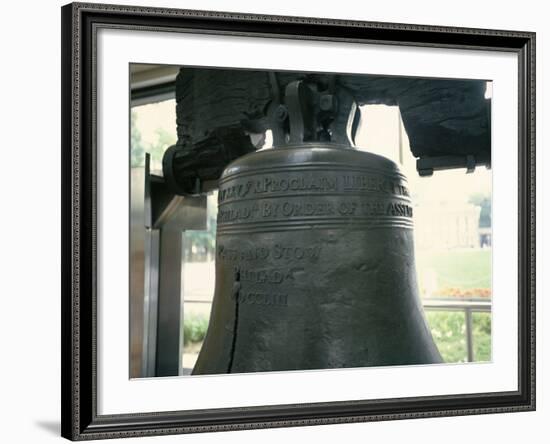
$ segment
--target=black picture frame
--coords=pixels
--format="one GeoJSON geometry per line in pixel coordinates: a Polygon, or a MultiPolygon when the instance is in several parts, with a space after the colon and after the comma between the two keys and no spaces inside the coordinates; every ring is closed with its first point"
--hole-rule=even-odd
{"type": "Polygon", "coordinates": [[[62,437],[77,440],[277,427],[523,411],[535,410],[535,33],[526,32],[339,20],[316,18],[273,16],[94,4],[73,3],[62,7],[62,79],[62,248],[62,437]],[[95,138],[96,107],[95,74],[95,32],[98,27],[208,33],[362,43],[369,43],[512,52],[517,55],[519,68],[518,211],[518,283],[518,390],[509,392],[353,401],[200,410],[108,415],[97,415],[96,344],[96,214],[96,186],[97,174],[95,138]]]}

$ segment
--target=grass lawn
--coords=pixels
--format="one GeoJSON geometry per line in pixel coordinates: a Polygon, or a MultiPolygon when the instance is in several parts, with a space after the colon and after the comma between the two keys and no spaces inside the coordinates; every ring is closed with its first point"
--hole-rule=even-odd
{"type": "Polygon", "coordinates": [[[437,277],[437,286],[438,290],[452,289],[468,290],[477,289],[491,289],[491,249],[466,249],[433,253],[419,252],[417,255],[417,262],[418,272],[420,280],[429,272],[437,277]]]}
{"type": "MultiPolygon", "coordinates": [[[[436,284],[432,296],[461,297],[477,297],[482,296],[491,297],[491,249],[464,249],[433,253],[417,252],[417,267],[421,289],[424,284],[423,277],[428,275],[435,276],[436,284]]],[[[427,310],[426,314],[432,334],[445,362],[454,363],[467,361],[466,329],[464,312],[456,311],[435,311],[427,310]]],[[[473,335],[474,361],[491,361],[491,314],[473,312],[473,335]]]]}

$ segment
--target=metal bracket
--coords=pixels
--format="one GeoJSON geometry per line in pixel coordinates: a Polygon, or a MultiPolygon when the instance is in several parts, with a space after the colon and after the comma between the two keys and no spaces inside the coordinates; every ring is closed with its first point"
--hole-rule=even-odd
{"type": "Polygon", "coordinates": [[[434,171],[462,168],[466,168],[466,173],[471,173],[475,171],[476,166],[483,165],[490,169],[491,166],[490,159],[485,156],[463,155],[453,155],[451,156],[425,157],[417,159],[416,164],[417,171],[421,177],[428,177],[432,175],[434,171]]]}
{"type": "Polygon", "coordinates": [[[145,266],[142,274],[143,296],[142,363],[141,377],[178,375],[182,373],[182,365],[183,341],[181,325],[183,321],[183,308],[182,255],[183,231],[188,230],[206,230],[206,196],[182,196],[172,193],[162,178],[149,173],[149,157],[147,153],[145,165],[144,209],[142,230],[146,231],[143,254],[145,266]]]}

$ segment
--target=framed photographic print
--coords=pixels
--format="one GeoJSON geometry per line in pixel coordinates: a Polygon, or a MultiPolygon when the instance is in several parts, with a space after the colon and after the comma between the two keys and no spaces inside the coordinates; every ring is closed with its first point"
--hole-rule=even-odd
{"type": "Polygon", "coordinates": [[[535,409],[535,33],[106,5],[72,4],[62,7],[62,436],[74,440],[522,411],[535,409]]]}

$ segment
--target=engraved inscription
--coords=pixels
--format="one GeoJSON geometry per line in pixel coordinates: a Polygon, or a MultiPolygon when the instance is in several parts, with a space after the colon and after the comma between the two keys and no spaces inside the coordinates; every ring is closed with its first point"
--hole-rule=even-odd
{"type": "Polygon", "coordinates": [[[238,299],[238,302],[241,303],[253,305],[284,306],[288,306],[288,296],[287,294],[259,292],[254,292],[241,292],[236,295],[232,295],[232,299],[238,299]]]}
{"type": "Polygon", "coordinates": [[[320,255],[322,247],[319,245],[305,247],[297,246],[291,246],[280,244],[276,244],[269,248],[261,246],[240,249],[228,247],[222,243],[217,244],[217,256],[219,259],[233,261],[251,261],[264,260],[270,257],[274,259],[283,259],[288,260],[292,259],[301,260],[314,261],[318,259],[320,255]]]}
{"type": "Polygon", "coordinates": [[[276,177],[266,177],[254,181],[254,192],[260,194],[274,192],[297,191],[337,191],[338,178],[333,176],[323,176],[317,175],[311,176],[284,177],[280,178],[276,177]]]}
{"type": "Polygon", "coordinates": [[[321,251],[321,247],[320,245],[309,247],[291,246],[287,246],[276,244],[273,248],[273,258],[278,259],[296,259],[300,260],[303,259],[314,260],[318,259],[321,251]]]}
{"type": "Polygon", "coordinates": [[[228,296],[234,301],[248,305],[288,307],[289,297],[296,298],[296,285],[300,283],[306,268],[305,263],[315,263],[320,257],[322,250],[322,245],[292,245],[281,243],[277,243],[271,246],[253,246],[249,244],[248,248],[241,244],[237,246],[228,246],[219,241],[216,249],[217,259],[231,264],[235,278],[232,291],[228,296]],[[279,266],[273,266],[275,262],[279,266]]]}
{"type": "Polygon", "coordinates": [[[228,199],[242,198],[248,195],[252,184],[250,181],[243,184],[232,185],[225,187],[219,191],[218,197],[218,201],[222,202],[228,199]]]}
{"type": "Polygon", "coordinates": [[[260,209],[259,205],[256,202],[255,204],[238,206],[227,207],[223,208],[219,208],[218,215],[218,223],[223,223],[241,220],[244,220],[252,218],[256,218],[260,209]]]}
{"type": "Polygon", "coordinates": [[[264,177],[252,179],[245,181],[234,179],[221,185],[217,200],[221,204],[227,201],[236,200],[251,196],[259,198],[274,194],[310,193],[313,195],[317,194],[354,192],[355,193],[380,193],[398,196],[409,197],[409,191],[398,176],[394,179],[374,174],[322,174],[318,172],[314,174],[291,174],[287,172],[276,174],[272,174],[264,177]]]}
{"type": "MultiPolygon", "coordinates": [[[[283,217],[298,216],[322,216],[335,214],[335,208],[331,202],[318,202],[316,203],[300,201],[296,202],[284,201],[280,206],[280,212],[283,217]]],[[[278,208],[273,208],[277,213],[278,208]]]]}
{"type": "Polygon", "coordinates": [[[395,216],[412,217],[413,213],[412,212],[412,207],[409,206],[405,204],[400,203],[396,203],[390,202],[387,207],[387,214],[393,216],[395,216]]]}
{"type": "Polygon", "coordinates": [[[274,198],[259,203],[255,201],[250,202],[246,201],[233,204],[219,209],[218,216],[218,224],[238,222],[251,222],[274,219],[308,218],[341,217],[354,217],[389,216],[412,218],[413,210],[411,206],[400,201],[352,198],[341,198],[336,201],[321,200],[312,197],[308,200],[297,198],[292,199],[274,198]]]}
{"type": "Polygon", "coordinates": [[[409,190],[401,183],[383,178],[383,177],[371,175],[347,175],[343,177],[343,191],[354,191],[377,192],[409,197],[409,190]]]}
{"type": "Polygon", "coordinates": [[[293,280],[294,278],[291,270],[279,269],[261,269],[257,270],[249,269],[241,269],[240,273],[241,281],[246,282],[257,283],[280,284],[286,280],[293,280]]]}

